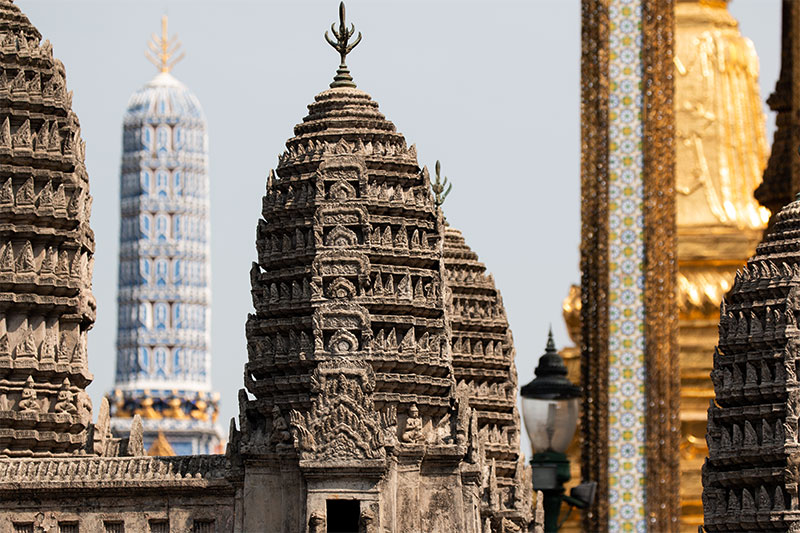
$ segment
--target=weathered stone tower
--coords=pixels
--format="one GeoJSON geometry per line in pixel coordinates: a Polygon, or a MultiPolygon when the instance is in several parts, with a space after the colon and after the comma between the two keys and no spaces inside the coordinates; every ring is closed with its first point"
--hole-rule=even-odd
{"type": "Polygon", "coordinates": [[[756,254],[737,275],[727,300],[721,306],[718,347],[715,353],[712,375],[716,397],[709,408],[707,438],[709,453],[703,472],[704,527],[706,531],[797,531],[800,526],[800,512],[798,508],[798,421],[800,393],[797,376],[800,359],[800,333],[797,314],[800,310],[800,251],[796,238],[800,225],[800,201],[795,201],[779,212],[769,233],[757,248],[756,254]]]}
{"type": "Polygon", "coordinates": [[[241,436],[235,437],[244,463],[244,530],[325,531],[325,522],[330,531],[460,531],[478,533],[525,530],[530,520],[530,495],[518,449],[519,420],[514,408],[516,387],[512,347],[499,296],[475,256],[452,235],[453,245],[443,254],[444,224],[431,195],[427,171],[419,169],[415,153],[366,93],[356,88],[345,64],[345,56],[361,38],[350,44],[353,31],[345,26],[342,5],[338,32],[329,41],[340,53],[342,62],[330,89],[318,94],[269,179],[257,232],[258,261],[251,270],[254,311],[247,323],[249,359],[244,373],[247,390],[240,393],[241,436]],[[264,507],[265,500],[281,503],[264,507]]]}
{"type": "Polygon", "coordinates": [[[78,119],[71,109],[71,93],[67,94],[64,67],[53,55],[49,42],[40,43],[41,36],[19,9],[9,2],[0,2],[0,203],[0,378],[0,454],[10,456],[48,456],[74,453],[83,445],[85,428],[91,420],[91,404],[84,390],[92,378],[87,366],[86,333],[95,319],[95,302],[91,292],[91,273],[93,265],[94,237],[89,225],[91,201],[78,119]]]}
{"type": "Polygon", "coordinates": [[[532,486],[524,459],[519,450],[520,423],[517,408],[517,380],[513,342],[501,296],[484,264],[480,262],[478,256],[466,243],[460,231],[446,224],[443,251],[448,321],[451,327],[453,368],[458,394],[468,394],[469,404],[477,413],[476,420],[479,439],[482,443],[484,465],[489,468],[485,499],[481,506],[483,517],[507,513],[518,513],[527,500],[524,489],[532,486]]]}

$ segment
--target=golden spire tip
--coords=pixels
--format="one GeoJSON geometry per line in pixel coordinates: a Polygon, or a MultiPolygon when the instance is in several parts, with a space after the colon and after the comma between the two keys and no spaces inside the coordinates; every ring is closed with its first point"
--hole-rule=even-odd
{"type": "Polygon", "coordinates": [[[168,73],[179,61],[183,59],[185,54],[182,52],[176,57],[172,58],[180,50],[181,44],[177,39],[177,36],[173,36],[170,40],[168,30],[168,19],[167,15],[162,15],[161,24],[161,36],[152,35],[151,40],[148,45],[152,53],[146,50],[145,55],[150,62],[162,73],[168,73]]]}

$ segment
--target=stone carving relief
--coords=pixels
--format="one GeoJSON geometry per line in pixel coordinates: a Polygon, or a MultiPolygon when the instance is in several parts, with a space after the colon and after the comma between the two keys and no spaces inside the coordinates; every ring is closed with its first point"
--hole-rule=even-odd
{"type": "Polygon", "coordinates": [[[315,351],[320,352],[327,351],[333,354],[342,354],[364,349],[371,345],[372,337],[369,313],[364,307],[353,303],[343,303],[330,302],[317,309],[312,318],[315,351]],[[356,334],[360,335],[360,341],[356,334]]]}
{"type": "Polygon", "coordinates": [[[269,442],[279,450],[283,448],[290,448],[292,445],[292,436],[285,418],[282,416],[280,408],[277,405],[272,408],[272,429],[269,442]]]}
{"type": "Polygon", "coordinates": [[[38,357],[38,352],[34,336],[34,332],[32,328],[28,327],[20,344],[18,344],[16,351],[16,357],[19,358],[29,357],[34,358],[38,357]]]}
{"type": "Polygon", "coordinates": [[[93,408],[91,400],[88,394],[85,390],[80,390],[77,395],[77,413],[82,424],[87,428],[92,419],[92,408],[93,408]]]}
{"type": "Polygon", "coordinates": [[[384,454],[384,431],[372,401],[372,393],[375,383],[374,373],[370,364],[361,360],[339,359],[320,363],[311,375],[312,409],[305,415],[296,410],[290,412],[290,423],[296,448],[303,460],[357,460],[382,458],[384,454]]]}
{"type": "Polygon", "coordinates": [[[21,398],[18,404],[18,410],[22,413],[39,413],[41,408],[37,399],[37,393],[34,387],[33,377],[29,376],[26,381],[24,388],[22,389],[21,398]]]}
{"type": "Polygon", "coordinates": [[[328,145],[328,152],[318,167],[318,182],[324,182],[327,186],[328,191],[326,197],[331,200],[342,201],[358,198],[360,191],[363,195],[367,189],[367,170],[364,157],[359,155],[353,155],[355,147],[342,138],[333,146],[328,145]]]}
{"type": "Polygon", "coordinates": [[[416,405],[412,404],[408,412],[408,416],[406,420],[404,431],[402,435],[401,440],[406,443],[416,444],[424,442],[425,437],[423,430],[422,418],[419,415],[419,411],[416,405]]]}
{"type": "Polygon", "coordinates": [[[324,514],[318,511],[314,511],[309,518],[308,529],[308,533],[327,533],[326,521],[324,514]]]}
{"type": "Polygon", "coordinates": [[[357,234],[349,229],[341,225],[338,225],[329,232],[325,240],[325,245],[335,247],[343,247],[347,248],[355,246],[359,244],[357,234]]]}
{"type": "Polygon", "coordinates": [[[9,341],[7,333],[3,333],[0,337],[0,359],[4,359],[9,360],[11,355],[9,341]]]}
{"type": "Polygon", "coordinates": [[[376,517],[376,512],[370,507],[362,509],[359,519],[359,533],[378,533],[378,527],[376,517]]]}
{"type": "Polygon", "coordinates": [[[73,394],[70,389],[70,382],[66,377],[62,383],[62,387],[57,394],[57,400],[54,406],[54,412],[73,415],[77,413],[78,409],[73,400],[73,394]]]}
{"type": "Polygon", "coordinates": [[[359,349],[359,343],[357,337],[348,331],[344,330],[337,330],[331,337],[328,345],[328,349],[331,353],[340,355],[356,351],[359,349]]]}
{"type": "Polygon", "coordinates": [[[398,429],[397,410],[395,405],[389,405],[380,412],[381,421],[381,425],[383,429],[384,437],[384,444],[388,447],[396,445],[398,440],[397,435],[398,429]]]}
{"type": "Polygon", "coordinates": [[[248,409],[248,397],[245,389],[240,389],[238,394],[239,408],[239,422],[241,430],[241,436],[240,449],[242,453],[250,453],[255,454],[271,452],[270,444],[271,434],[266,431],[266,420],[264,416],[255,409],[248,409]]]}

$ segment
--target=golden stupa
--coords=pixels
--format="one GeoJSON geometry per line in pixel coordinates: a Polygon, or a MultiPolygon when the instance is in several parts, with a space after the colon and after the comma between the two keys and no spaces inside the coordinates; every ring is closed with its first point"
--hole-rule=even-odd
{"type": "MultiPolygon", "coordinates": [[[[678,0],[675,5],[674,63],[675,67],[676,179],[679,272],[678,281],[679,334],[681,395],[681,531],[696,532],[703,519],[701,496],[701,468],[707,453],[705,438],[707,404],[714,396],[710,375],[714,347],[717,343],[720,302],[731,286],[735,271],[753,254],[768,220],[770,212],[759,205],[752,194],[761,181],[769,150],[765,134],[765,118],[758,83],[758,58],[752,42],[741,35],[737,22],[728,11],[727,2],[720,0],[678,0]]],[[[573,285],[563,307],[568,330],[575,345],[580,346],[580,288],[573,285]]],[[[576,346],[563,350],[572,380],[580,383],[580,351],[576,346]]],[[[573,485],[580,479],[580,446],[576,440],[571,448],[573,485]]],[[[574,515],[561,531],[581,531],[574,515]]]]}
{"type": "Polygon", "coordinates": [[[676,5],[676,24],[675,41],[676,179],[679,271],[678,278],[679,336],[681,383],[681,483],[682,529],[695,532],[702,523],[701,468],[708,451],[705,442],[707,408],[714,394],[710,378],[713,351],[717,341],[720,302],[731,286],[735,272],[754,252],[769,218],[769,212],[755,201],[753,192],[761,182],[768,155],[763,106],[758,84],[758,58],[752,42],[740,34],[737,21],[728,12],[726,1],[679,1],[676,5]]]}

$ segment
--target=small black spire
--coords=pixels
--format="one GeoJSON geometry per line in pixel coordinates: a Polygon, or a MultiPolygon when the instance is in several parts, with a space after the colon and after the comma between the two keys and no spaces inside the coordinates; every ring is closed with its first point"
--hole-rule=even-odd
{"type": "Polygon", "coordinates": [[[581,387],[572,383],[567,377],[568,371],[556,348],[552,332],[552,327],[550,327],[545,352],[540,358],[535,371],[536,378],[521,389],[522,397],[561,399],[581,397],[581,387]]]}
{"type": "Polygon", "coordinates": [[[352,22],[348,30],[345,19],[345,7],[344,2],[340,2],[339,11],[339,26],[338,31],[335,27],[335,22],[331,26],[331,31],[336,40],[333,40],[326,30],[325,35],[325,40],[340,53],[340,64],[333,82],[330,85],[331,88],[342,87],[356,87],[346,63],[346,57],[360,42],[362,38],[361,32],[359,32],[357,38],[351,43],[348,42],[355,32],[355,28],[352,22]]]}
{"type": "Polygon", "coordinates": [[[549,326],[548,334],[548,338],[545,351],[547,352],[545,353],[556,353],[557,351],[554,341],[552,330],[552,325],[549,326]]]}

